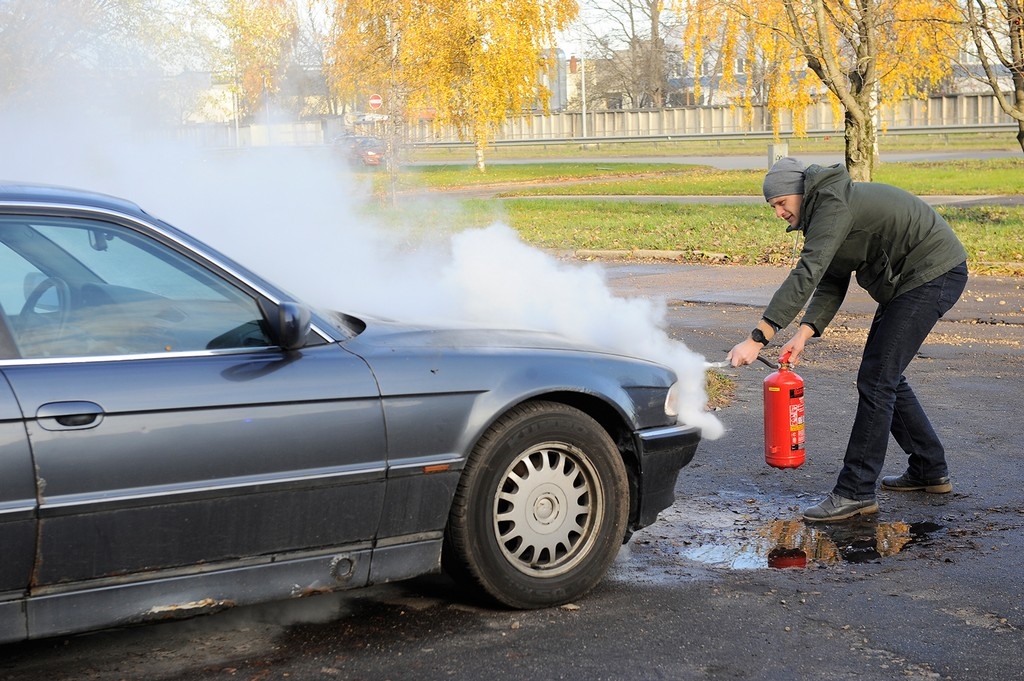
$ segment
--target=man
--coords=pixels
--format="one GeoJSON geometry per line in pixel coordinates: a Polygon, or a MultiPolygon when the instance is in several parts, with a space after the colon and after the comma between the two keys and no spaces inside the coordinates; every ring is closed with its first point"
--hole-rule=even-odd
{"type": "Polygon", "coordinates": [[[845,297],[852,274],[878,304],[863,352],[857,377],[858,405],[841,472],[833,491],[821,502],[802,511],[804,519],[812,521],[837,521],[879,511],[874,489],[883,464],[890,432],[908,456],[908,468],[902,475],[884,477],[881,486],[885,490],[945,493],[952,491],[943,447],[903,373],[938,320],[960,298],[967,281],[966,251],[946,221],[920,199],[900,189],[880,183],[854,183],[843,166],[805,166],[789,156],[773,164],[762,185],[765,198],[777,216],[790,224],[786,231],[801,230],[805,238],[799,261],[774,295],[750,337],[734,346],[727,356],[734,367],[752,363],[778,330],[787,326],[807,303],[797,330],[779,353],[790,352],[792,364],[798,364],[808,338],[820,336],[833,318],[845,297]]]}

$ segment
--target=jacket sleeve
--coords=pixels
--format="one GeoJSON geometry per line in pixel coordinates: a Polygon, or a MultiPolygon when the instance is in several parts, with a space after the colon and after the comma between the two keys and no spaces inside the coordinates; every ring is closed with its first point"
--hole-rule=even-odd
{"type": "Polygon", "coordinates": [[[810,325],[815,331],[815,336],[820,336],[822,331],[827,327],[834,317],[847,293],[852,275],[838,276],[826,274],[819,283],[813,294],[801,323],[810,325]]]}
{"type": "Polygon", "coordinates": [[[815,292],[815,307],[822,311],[815,316],[825,323],[821,326],[810,319],[803,320],[813,324],[817,334],[822,331],[841,304],[847,290],[848,280],[843,285],[831,280],[820,290],[816,291],[836,253],[846,238],[851,228],[850,213],[844,197],[836,194],[830,187],[817,192],[804,208],[805,232],[804,243],[799,260],[772,298],[763,316],[767,320],[783,328],[793,320],[815,292]],[[832,307],[832,315],[823,314],[832,307]]]}

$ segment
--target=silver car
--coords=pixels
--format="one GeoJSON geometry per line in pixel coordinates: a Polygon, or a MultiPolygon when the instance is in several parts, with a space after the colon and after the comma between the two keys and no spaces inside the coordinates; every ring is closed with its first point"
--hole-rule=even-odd
{"type": "Polygon", "coordinates": [[[556,335],[475,328],[427,328],[313,309],[128,201],[81,191],[30,185],[0,185],[0,594],[0,643],[211,612],[224,608],[400,580],[445,569],[467,588],[508,607],[536,609],[581,597],[601,580],[620,545],[672,503],[679,470],[694,456],[701,433],[677,420],[672,410],[675,374],[657,363],[577,346],[556,335]]]}

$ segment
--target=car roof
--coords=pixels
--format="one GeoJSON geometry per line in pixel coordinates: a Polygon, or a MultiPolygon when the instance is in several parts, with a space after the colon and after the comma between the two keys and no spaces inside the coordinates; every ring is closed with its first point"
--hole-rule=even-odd
{"type": "Polygon", "coordinates": [[[146,215],[145,211],[135,203],[124,199],[96,192],[60,186],[32,183],[0,181],[0,203],[37,203],[62,204],[110,210],[135,215],[146,215]]]}

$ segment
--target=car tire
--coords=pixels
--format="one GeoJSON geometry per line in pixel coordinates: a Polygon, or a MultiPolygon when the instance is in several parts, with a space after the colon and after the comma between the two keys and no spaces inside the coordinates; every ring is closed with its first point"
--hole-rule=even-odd
{"type": "Polygon", "coordinates": [[[621,546],[628,519],[629,495],[625,465],[610,435],[593,419],[578,409],[558,403],[538,401],[517,406],[502,417],[487,431],[471,453],[456,492],[445,535],[444,567],[451,576],[505,605],[524,609],[554,606],[579,598],[600,582],[621,546]]]}

